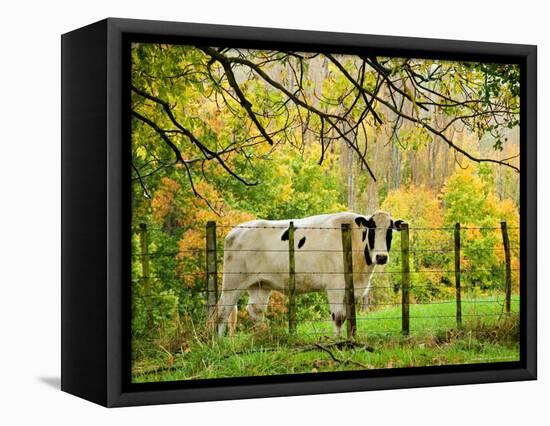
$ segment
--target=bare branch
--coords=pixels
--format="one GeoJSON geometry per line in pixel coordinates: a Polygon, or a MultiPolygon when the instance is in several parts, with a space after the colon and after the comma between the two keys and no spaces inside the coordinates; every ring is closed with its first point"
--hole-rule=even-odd
{"type": "MultiPolygon", "coordinates": [[[[232,176],[241,182],[248,186],[252,186],[257,185],[257,182],[249,182],[238,175],[228,166],[218,153],[208,148],[193,135],[193,133],[183,126],[175,117],[168,103],[160,99],[133,86],[131,89],[140,95],[161,105],[172,122],[189,140],[197,146],[207,159],[211,158],[215,158],[222,167],[232,176]]],[[[166,133],[162,131],[158,134],[164,135],[163,139],[168,143],[166,133]]],[[[178,152],[182,162],[184,162],[178,149],[176,148],[177,152],[178,152]]],[[[151,126],[158,132],[158,126],[155,127],[151,126]]],[[[147,119],[150,125],[151,121],[147,119]]],[[[133,110],[132,113],[136,114],[133,110]]]]}
{"type": "Polygon", "coordinates": [[[202,48],[202,50],[216,60],[223,66],[228,82],[235,92],[241,105],[245,110],[250,118],[254,123],[259,131],[265,138],[267,142],[271,145],[274,143],[264,127],[262,126],[252,108],[252,104],[246,97],[239,86],[237,82],[230,63],[226,58],[226,57],[219,53],[215,49],[209,48],[202,48]]]}
{"type": "Polygon", "coordinates": [[[151,196],[151,195],[146,186],[139,171],[132,161],[131,165],[135,172],[136,172],[137,178],[144,192],[145,197],[149,199],[153,198],[151,196]]]}
{"type": "MultiPolygon", "coordinates": [[[[519,172],[519,168],[511,164],[504,161],[487,158],[480,158],[472,155],[454,143],[441,131],[439,131],[424,121],[420,119],[407,114],[396,108],[388,102],[377,95],[371,93],[364,87],[360,86],[340,63],[336,61],[335,64],[350,82],[354,82],[358,90],[362,90],[363,91],[376,100],[387,107],[392,111],[402,117],[410,121],[420,125],[433,134],[438,136],[448,144],[452,148],[472,161],[480,163],[485,162],[495,163],[509,167],[519,172]]],[[[399,94],[403,92],[398,89],[399,94]]],[[[407,95],[407,99],[411,98],[407,95]]]]}
{"type": "MultiPolygon", "coordinates": [[[[242,64],[252,69],[265,81],[273,87],[285,94],[288,98],[292,99],[293,103],[304,108],[309,111],[323,118],[358,155],[361,162],[365,167],[369,173],[372,179],[376,181],[376,178],[370,166],[366,160],[361,154],[360,150],[354,142],[348,138],[346,134],[339,128],[338,123],[343,120],[340,116],[333,114],[323,112],[297,97],[280,83],[272,79],[269,75],[253,62],[239,57],[228,56],[224,58],[229,62],[242,64]]],[[[202,48],[207,54],[211,51],[207,48],[202,48]]],[[[218,53],[214,50],[216,54],[218,53]]]]}

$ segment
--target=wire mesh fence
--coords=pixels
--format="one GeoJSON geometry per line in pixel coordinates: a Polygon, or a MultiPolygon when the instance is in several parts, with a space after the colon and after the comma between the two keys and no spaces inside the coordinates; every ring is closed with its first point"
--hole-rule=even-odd
{"type": "MultiPolygon", "coordinates": [[[[519,230],[503,222],[497,227],[481,227],[463,226],[426,228],[401,225],[401,246],[392,250],[393,264],[366,268],[358,261],[365,253],[365,247],[354,247],[354,232],[365,232],[361,228],[350,227],[275,225],[234,225],[209,222],[206,226],[204,247],[181,248],[176,251],[150,250],[149,232],[151,228],[143,224],[139,228],[140,251],[131,255],[142,269],[133,274],[132,283],[141,285],[141,291],[134,294],[142,300],[146,310],[151,311],[151,300],[172,297],[172,294],[153,294],[152,287],[162,288],[164,274],[155,263],[164,258],[194,261],[194,270],[179,270],[177,274],[186,284],[176,291],[187,302],[193,301],[202,308],[201,321],[216,313],[243,303],[230,297],[231,303],[224,302],[223,294],[234,293],[246,299],[247,287],[229,288],[225,282],[239,279],[256,284],[274,282],[278,285],[267,286],[269,290],[278,291],[282,296],[261,301],[248,302],[271,325],[286,328],[287,334],[312,335],[331,335],[334,325],[341,326],[345,319],[347,336],[352,339],[359,333],[371,332],[408,335],[417,323],[432,321],[434,325],[461,328],[464,321],[492,318],[496,320],[515,312],[519,304],[519,295],[512,296],[512,274],[519,274],[519,268],[511,265],[512,253],[519,254],[519,246],[510,244],[508,232],[519,230]],[[220,243],[229,230],[247,229],[291,231],[285,247],[268,248],[224,247],[220,243]],[[231,270],[223,261],[225,253],[243,257],[262,256],[267,259],[278,257],[277,268],[271,269],[268,261],[258,270],[231,270]],[[294,233],[305,230],[318,233],[338,231],[342,239],[331,245],[297,248],[294,233]],[[448,232],[447,242],[441,247],[416,246],[411,240],[411,232],[448,232]],[[474,232],[499,232],[502,240],[500,244],[489,247],[476,247],[476,239],[463,235],[474,232]],[[320,264],[317,270],[305,269],[295,261],[306,257],[322,261],[328,258],[339,259],[339,266],[329,270],[320,264]],[[491,253],[500,255],[504,259],[498,271],[494,268],[476,267],[475,257],[491,253]],[[479,289],[485,285],[479,274],[497,275],[497,285],[493,285],[489,292],[479,296],[479,289]],[[428,267],[417,259],[429,255],[447,256],[437,267],[428,267]],[[367,300],[370,292],[388,288],[392,297],[367,300]],[[430,306],[454,306],[454,312],[434,310],[428,313],[423,309],[430,306]],[[302,296],[311,293],[322,293],[325,298],[307,299],[302,296]],[[428,277],[445,275],[445,281],[436,282],[428,277]],[[374,323],[388,323],[387,327],[369,327],[374,323]],[[364,303],[368,312],[355,312],[364,303]],[[425,292],[432,292],[432,298],[423,297],[425,292]],[[303,281],[315,283],[304,288],[303,281]],[[344,313],[335,320],[334,312],[344,313]]],[[[215,325],[234,324],[224,315],[215,317],[215,325]]],[[[241,337],[248,335],[244,329],[237,335],[241,337]]]]}

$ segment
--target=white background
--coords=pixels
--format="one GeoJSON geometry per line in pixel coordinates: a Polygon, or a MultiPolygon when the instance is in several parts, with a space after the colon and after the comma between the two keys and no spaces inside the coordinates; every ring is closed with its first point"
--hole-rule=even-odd
{"type": "Polygon", "coordinates": [[[349,421],[359,424],[453,425],[493,424],[508,425],[548,423],[550,381],[545,356],[548,352],[548,269],[544,267],[546,252],[542,241],[550,241],[548,198],[544,196],[550,182],[546,159],[550,158],[546,126],[550,116],[548,89],[550,16],[542,1],[376,1],[310,1],[286,0],[245,2],[236,0],[178,1],[151,0],[115,1],[94,0],[65,2],[20,0],[2,2],[0,32],[0,284],[0,424],[72,424],[89,425],[231,424],[338,424],[349,421]],[[539,250],[541,259],[539,273],[539,381],[532,382],[360,393],[116,409],[108,410],[59,391],[60,325],[60,34],[108,16],[395,35],[537,44],[539,48],[539,142],[540,169],[539,250]]]}

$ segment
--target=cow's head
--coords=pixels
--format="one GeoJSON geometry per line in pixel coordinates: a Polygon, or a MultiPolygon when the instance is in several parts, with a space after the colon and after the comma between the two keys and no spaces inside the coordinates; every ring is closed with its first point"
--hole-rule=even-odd
{"type": "Polygon", "coordinates": [[[393,220],[389,213],[382,211],[377,211],[371,216],[360,216],[355,219],[357,226],[362,230],[361,235],[362,244],[364,245],[364,254],[367,265],[377,264],[382,265],[388,263],[393,231],[400,231],[403,220],[393,220]]]}

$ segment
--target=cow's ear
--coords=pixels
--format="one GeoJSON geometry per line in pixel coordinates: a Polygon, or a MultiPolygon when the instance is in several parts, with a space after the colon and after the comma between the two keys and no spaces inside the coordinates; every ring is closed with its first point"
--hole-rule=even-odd
{"type": "Polygon", "coordinates": [[[360,228],[364,228],[362,234],[362,241],[364,242],[366,238],[367,234],[367,228],[369,228],[369,221],[372,221],[372,218],[367,218],[363,216],[359,216],[355,218],[355,222],[358,227],[360,228]]]}
{"type": "Polygon", "coordinates": [[[368,223],[366,218],[362,216],[359,216],[355,218],[355,222],[358,227],[367,227],[367,225],[368,223]]]}
{"type": "Polygon", "coordinates": [[[393,221],[393,225],[392,228],[398,231],[400,231],[402,230],[401,225],[406,222],[402,220],[395,220],[397,221],[393,221]]]}
{"type": "Polygon", "coordinates": [[[366,217],[362,216],[358,216],[360,217],[355,218],[355,223],[356,223],[358,227],[372,228],[376,228],[376,224],[372,216],[366,217]]]}

